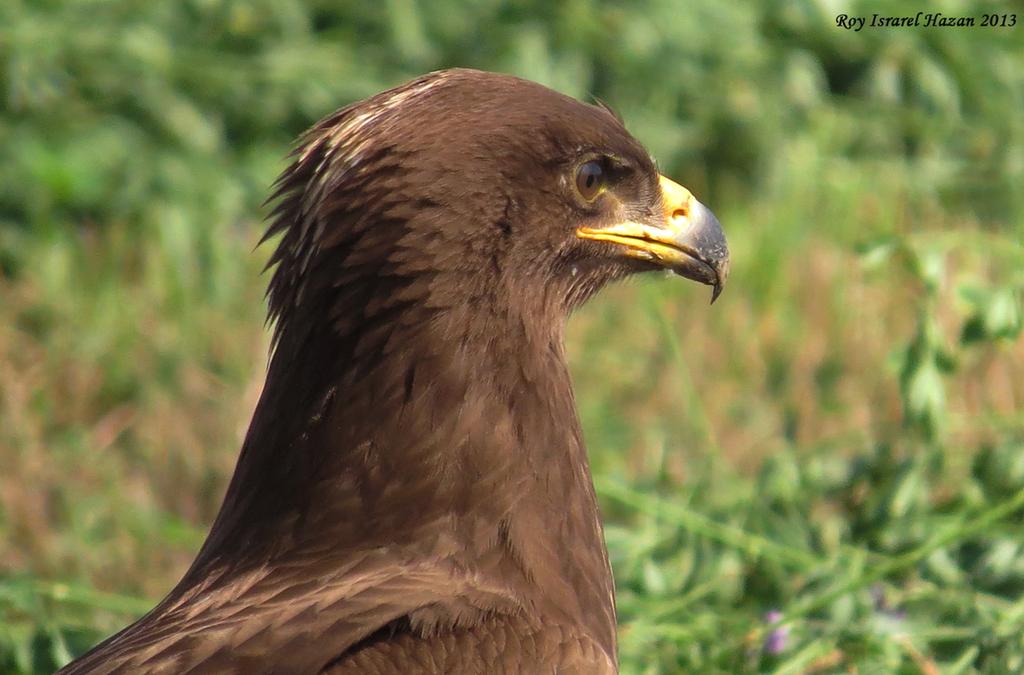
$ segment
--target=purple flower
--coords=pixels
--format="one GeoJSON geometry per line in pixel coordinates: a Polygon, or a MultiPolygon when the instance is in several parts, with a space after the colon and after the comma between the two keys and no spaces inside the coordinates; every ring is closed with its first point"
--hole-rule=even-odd
{"type": "MultiPolygon", "coordinates": [[[[790,630],[789,626],[785,625],[779,625],[770,631],[765,640],[763,647],[764,652],[773,655],[779,654],[787,648],[788,639],[790,630]]],[[[781,620],[784,614],[777,610],[770,610],[764,616],[764,622],[770,625],[775,624],[781,620]]]]}
{"type": "Polygon", "coordinates": [[[901,608],[893,607],[886,596],[884,587],[880,584],[875,584],[870,590],[875,610],[879,614],[897,623],[902,622],[906,617],[906,611],[901,608]]]}

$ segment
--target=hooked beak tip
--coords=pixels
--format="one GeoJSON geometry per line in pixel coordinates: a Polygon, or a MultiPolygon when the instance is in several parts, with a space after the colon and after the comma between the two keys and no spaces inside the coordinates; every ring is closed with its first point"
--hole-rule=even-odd
{"type": "Polygon", "coordinates": [[[713,289],[710,304],[713,305],[720,295],[724,287],[723,283],[719,281],[713,284],[713,289]]]}

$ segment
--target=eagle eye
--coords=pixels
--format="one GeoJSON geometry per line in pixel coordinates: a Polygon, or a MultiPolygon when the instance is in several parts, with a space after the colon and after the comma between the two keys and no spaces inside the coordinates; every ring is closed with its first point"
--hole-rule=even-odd
{"type": "Polygon", "coordinates": [[[592,202],[604,190],[606,179],[606,172],[601,162],[594,160],[586,162],[579,166],[576,173],[575,182],[576,188],[582,198],[588,202],[592,202]]]}

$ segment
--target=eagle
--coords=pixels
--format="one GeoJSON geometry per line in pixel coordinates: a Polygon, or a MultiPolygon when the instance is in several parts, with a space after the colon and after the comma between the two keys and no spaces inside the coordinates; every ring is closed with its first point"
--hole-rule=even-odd
{"type": "Polygon", "coordinates": [[[223,503],[205,543],[184,577],[151,612],[65,667],[61,673],[368,673],[531,673],[617,673],[614,585],[564,351],[564,328],[568,315],[608,283],[643,271],[668,270],[721,291],[730,270],[726,240],[717,218],[685,188],[660,174],[653,159],[607,105],[584,103],[521,78],[466,69],[437,71],[338,110],[302,136],[273,190],[266,239],[276,239],[267,297],[274,339],[265,383],[223,503]]]}

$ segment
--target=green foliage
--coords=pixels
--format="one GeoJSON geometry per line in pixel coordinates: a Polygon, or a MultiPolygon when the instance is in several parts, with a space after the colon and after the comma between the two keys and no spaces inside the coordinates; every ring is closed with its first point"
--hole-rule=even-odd
{"type": "Polygon", "coordinates": [[[907,346],[896,354],[896,359],[906,424],[931,441],[939,440],[943,431],[942,425],[947,416],[944,375],[954,371],[964,349],[1017,340],[1021,333],[1021,298],[1024,293],[1024,247],[1005,241],[1006,269],[1013,271],[998,285],[986,286],[975,272],[961,273],[955,281],[954,296],[962,301],[953,306],[961,326],[956,346],[951,347],[941,325],[939,307],[943,299],[943,284],[948,279],[947,262],[952,249],[963,255],[983,256],[991,254],[990,243],[972,233],[966,236],[954,234],[939,238],[932,236],[888,239],[866,246],[862,257],[873,269],[891,261],[894,256],[901,258],[907,274],[920,290],[916,301],[917,325],[915,334],[907,346]]]}
{"type": "MultiPolygon", "coordinates": [[[[457,0],[338,3],[321,0],[128,0],[7,0],[0,11],[0,672],[46,673],[148,609],[184,571],[216,511],[261,381],[266,341],[257,275],[265,253],[250,253],[259,235],[260,206],[293,138],[330,110],[429,70],[460,65],[511,72],[583,98],[594,94],[615,107],[664,168],[711,204],[728,229],[734,260],[730,288],[711,310],[701,289],[651,278],[607,293],[573,319],[569,349],[619,589],[624,673],[723,672],[1017,672],[1024,668],[1024,522],[1024,319],[1024,14],[1016,28],[842,30],[834,12],[894,14],[894,4],[861,1],[840,9],[819,0],[749,2],[457,0]]],[[[951,0],[923,9],[953,16],[1014,11],[1009,5],[951,0]]]]}
{"type": "Polygon", "coordinates": [[[614,479],[600,479],[598,488],[615,504],[626,505],[634,515],[627,525],[608,528],[619,583],[624,672],[808,672],[813,664],[831,664],[824,672],[839,672],[841,664],[855,664],[866,672],[913,672],[916,659],[925,653],[942,672],[958,663],[974,665],[978,672],[1013,672],[1024,663],[1024,603],[1024,565],[1016,532],[1021,528],[1024,493],[1021,470],[995,488],[984,473],[1006,462],[1017,464],[1024,447],[1018,442],[986,450],[961,489],[939,500],[941,474],[928,466],[928,457],[896,459],[888,448],[866,449],[844,460],[825,453],[775,459],[764,464],[755,493],[736,491],[736,476],[710,484],[718,498],[691,505],[646,486],[629,487],[614,479]],[[785,647],[775,654],[766,641],[783,626],[786,631],[785,647]],[[771,607],[783,609],[776,617],[765,617],[771,607]]]}

